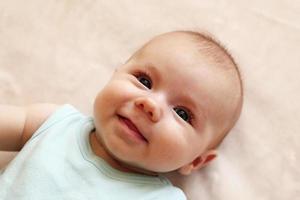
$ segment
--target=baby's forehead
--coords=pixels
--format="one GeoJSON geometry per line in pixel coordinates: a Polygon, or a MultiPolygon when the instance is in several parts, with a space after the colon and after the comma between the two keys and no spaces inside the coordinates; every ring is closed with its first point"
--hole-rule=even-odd
{"type": "MultiPolygon", "coordinates": [[[[146,43],[137,53],[136,59],[146,65],[151,65],[159,69],[158,71],[164,75],[175,76],[179,80],[178,84],[183,84],[184,77],[186,77],[194,84],[203,84],[200,82],[209,81],[213,85],[224,85],[224,82],[230,81],[230,78],[236,79],[236,72],[230,61],[224,62],[220,61],[226,59],[221,55],[222,58],[217,59],[212,57],[213,52],[200,47],[197,40],[189,34],[173,32],[158,36],[146,43]],[[229,65],[224,67],[223,65],[229,65]]],[[[214,55],[213,57],[218,57],[218,55],[214,55]]]]}
{"type": "Polygon", "coordinates": [[[207,112],[214,112],[216,111],[210,111],[210,108],[215,108],[222,104],[218,101],[223,97],[230,96],[232,88],[231,74],[215,66],[204,57],[192,53],[176,51],[172,48],[169,52],[170,46],[165,47],[168,48],[162,47],[162,51],[156,50],[155,52],[155,48],[146,49],[142,55],[136,60],[139,67],[143,67],[152,72],[153,71],[155,75],[159,80],[163,80],[163,83],[169,86],[168,88],[171,92],[172,96],[181,97],[181,96],[190,98],[195,106],[201,108],[201,111],[205,116],[207,112]],[[202,112],[204,111],[209,110],[206,112],[202,112]]]}
{"type": "Polygon", "coordinates": [[[155,37],[148,42],[140,48],[136,54],[140,56],[159,55],[165,56],[169,55],[173,55],[186,58],[186,64],[183,66],[187,66],[188,63],[192,61],[196,62],[198,61],[205,62],[209,62],[210,65],[218,66],[221,68],[227,69],[232,68],[235,64],[234,60],[224,47],[210,37],[201,34],[197,35],[193,32],[177,31],[179,32],[172,32],[163,34],[155,37]]]}

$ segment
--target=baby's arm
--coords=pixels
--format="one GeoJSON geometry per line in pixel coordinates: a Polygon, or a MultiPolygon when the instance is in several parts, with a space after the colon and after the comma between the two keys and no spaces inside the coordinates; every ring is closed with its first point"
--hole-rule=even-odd
{"type": "Polygon", "coordinates": [[[18,152],[2,151],[0,151],[0,172],[1,170],[1,169],[5,167],[17,154],[18,152]]]}
{"type": "Polygon", "coordinates": [[[24,145],[32,135],[41,125],[58,107],[58,105],[50,104],[34,104],[29,106],[23,107],[12,106],[6,105],[0,105],[0,151],[20,151],[24,145]]]}

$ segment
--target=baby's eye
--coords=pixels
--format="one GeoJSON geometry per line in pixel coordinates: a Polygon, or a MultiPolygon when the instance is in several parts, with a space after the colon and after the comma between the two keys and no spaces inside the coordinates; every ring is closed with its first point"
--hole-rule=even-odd
{"type": "Polygon", "coordinates": [[[174,110],[179,116],[180,117],[184,120],[188,122],[188,123],[192,123],[191,122],[193,116],[191,112],[187,109],[180,107],[175,107],[174,110]]]}
{"type": "Polygon", "coordinates": [[[139,81],[140,82],[146,87],[149,89],[153,88],[152,87],[152,82],[148,75],[144,74],[140,74],[136,75],[136,76],[139,81]]]}

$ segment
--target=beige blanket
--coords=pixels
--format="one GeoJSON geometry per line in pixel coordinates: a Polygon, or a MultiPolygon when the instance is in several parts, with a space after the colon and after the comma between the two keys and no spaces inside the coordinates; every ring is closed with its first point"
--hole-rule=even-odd
{"type": "Polygon", "coordinates": [[[300,2],[295,0],[255,0],[249,1],[229,0],[187,0],[183,1],[177,0],[168,1],[154,0],[145,1],[123,0],[98,1],[88,0],[25,0],[0,0],[0,103],[20,105],[38,102],[71,103],[86,113],[91,113],[93,100],[97,91],[101,89],[109,78],[115,67],[121,64],[142,44],[154,35],[173,30],[205,30],[210,32],[226,45],[240,65],[245,87],[245,101],[242,115],[237,125],[220,148],[220,156],[211,166],[188,177],[177,177],[175,182],[185,190],[190,200],[295,200],[300,198],[300,91],[300,2]]]}

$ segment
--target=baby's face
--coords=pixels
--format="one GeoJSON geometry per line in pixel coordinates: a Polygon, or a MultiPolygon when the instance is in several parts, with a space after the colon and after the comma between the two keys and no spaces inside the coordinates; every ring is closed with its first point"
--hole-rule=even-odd
{"type": "Polygon", "coordinates": [[[140,50],[125,64],[117,69],[109,82],[97,96],[94,106],[94,113],[97,137],[112,157],[128,165],[149,171],[160,172],[166,172],[178,169],[195,160],[198,156],[206,153],[210,145],[226,125],[225,120],[230,114],[232,107],[232,103],[235,98],[234,89],[236,83],[230,72],[217,68],[207,59],[199,54],[194,43],[189,37],[181,34],[172,34],[157,37],[140,50]]]}

